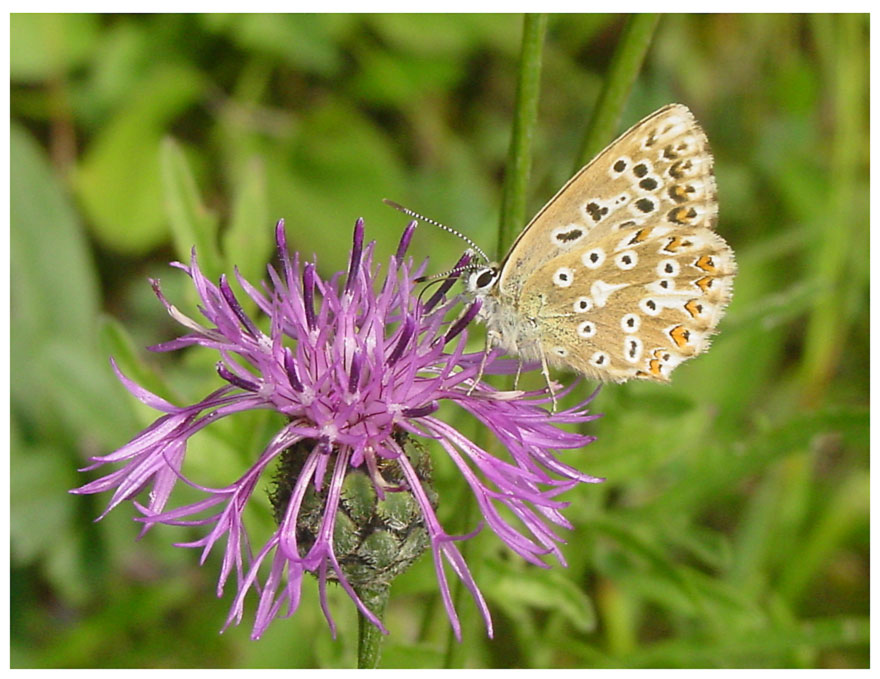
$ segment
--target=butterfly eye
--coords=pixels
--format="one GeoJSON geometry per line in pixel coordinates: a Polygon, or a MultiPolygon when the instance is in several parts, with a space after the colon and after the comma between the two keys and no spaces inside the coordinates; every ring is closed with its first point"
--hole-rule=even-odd
{"type": "Polygon", "coordinates": [[[481,289],[489,287],[494,282],[497,272],[494,268],[488,268],[477,274],[475,274],[474,287],[476,289],[481,289]]]}

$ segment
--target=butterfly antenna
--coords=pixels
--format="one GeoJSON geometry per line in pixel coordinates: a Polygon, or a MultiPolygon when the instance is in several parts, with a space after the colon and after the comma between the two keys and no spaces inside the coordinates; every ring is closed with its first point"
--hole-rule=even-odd
{"type": "Polygon", "coordinates": [[[488,263],[491,261],[482,249],[471,239],[462,233],[435,220],[426,217],[388,199],[383,199],[383,203],[415,219],[426,222],[458,237],[464,241],[488,263]]]}
{"type": "Polygon", "coordinates": [[[448,271],[427,276],[421,276],[414,280],[418,283],[433,282],[441,279],[445,279],[451,276],[465,272],[472,271],[478,268],[471,264],[463,266],[457,267],[448,271]]]}
{"type": "MultiPolygon", "coordinates": [[[[418,302],[419,306],[426,306],[423,300],[423,296],[434,286],[442,283],[442,281],[438,279],[433,279],[429,283],[423,287],[418,296],[418,302]]],[[[426,281],[429,279],[422,277],[415,282],[421,283],[426,281]]],[[[435,277],[431,277],[432,279],[435,277]]]]}

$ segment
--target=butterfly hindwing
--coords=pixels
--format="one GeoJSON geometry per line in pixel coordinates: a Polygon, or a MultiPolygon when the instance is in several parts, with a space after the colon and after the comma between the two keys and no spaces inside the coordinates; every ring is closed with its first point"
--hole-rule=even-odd
{"type": "Polygon", "coordinates": [[[503,343],[522,356],[542,355],[551,363],[566,366],[597,379],[622,381],[633,377],[666,381],[674,366],[705,350],[730,298],[735,267],[733,252],[713,230],[717,219],[717,201],[711,155],[706,137],[686,107],[676,104],[662,108],[627,131],[569,181],[523,231],[506,258],[492,294],[498,314],[507,328],[516,327],[516,335],[503,343]]]}
{"type": "Polygon", "coordinates": [[[561,255],[548,262],[529,278],[522,290],[522,306],[534,312],[540,331],[543,353],[554,363],[566,365],[588,375],[618,381],[633,378],[666,380],[673,367],[705,350],[730,297],[735,264],[731,250],[717,234],[704,227],[689,227],[630,243],[639,230],[632,227],[607,234],[590,248],[561,255]]]}

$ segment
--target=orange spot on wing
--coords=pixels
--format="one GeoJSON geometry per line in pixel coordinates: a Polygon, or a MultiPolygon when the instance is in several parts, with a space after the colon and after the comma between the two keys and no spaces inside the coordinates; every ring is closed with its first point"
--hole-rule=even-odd
{"type": "Polygon", "coordinates": [[[669,334],[675,344],[680,348],[684,348],[688,346],[688,340],[690,336],[690,331],[682,325],[679,325],[670,330],[669,334]]]}
{"type": "Polygon", "coordinates": [[[685,203],[688,199],[688,193],[693,193],[694,191],[693,187],[678,184],[672,186],[669,191],[669,196],[677,203],[685,203]]]}
{"type": "Polygon", "coordinates": [[[692,299],[687,302],[684,306],[685,310],[693,317],[695,318],[701,314],[703,309],[702,304],[696,299],[692,299]]]}
{"type": "Polygon", "coordinates": [[[628,243],[630,245],[638,244],[644,241],[648,238],[653,228],[643,228],[638,231],[628,243]]]}
{"type": "Polygon", "coordinates": [[[676,237],[672,237],[663,249],[668,252],[674,253],[681,247],[683,242],[680,238],[676,237]]]}
{"type": "Polygon", "coordinates": [[[714,279],[709,276],[705,276],[695,281],[694,284],[700,288],[704,293],[708,292],[712,285],[714,279]]]}
{"type": "Polygon", "coordinates": [[[697,213],[694,208],[682,207],[676,207],[668,213],[668,219],[674,223],[684,225],[689,224],[693,219],[697,217],[697,213]]]}
{"type": "Polygon", "coordinates": [[[694,264],[696,267],[708,273],[713,273],[717,271],[717,268],[711,255],[704,255],[699,257],[694,264]]]}

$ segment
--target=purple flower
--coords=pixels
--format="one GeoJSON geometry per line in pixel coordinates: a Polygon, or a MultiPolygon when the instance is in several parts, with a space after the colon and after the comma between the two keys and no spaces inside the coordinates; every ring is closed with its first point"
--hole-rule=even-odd
{"type": "MultiPolygon", "coordinates": [[[[177,407],[130,381],[111,360],[118,378],[139,400],[165,414],[119,450],[93,459],[87,471],[112,462],[123,466],[71,492],[80,493],[114,492],[103,515],[124,501],[133,500],[146,530],[156,524],[202,527],[202,539],[180,545],[202,549],[202,562],[221,539],[226,538],[217,596],[234,571],[238,588],[226,624],[241,621],[245,596],[253,588],[259,599],[252,636],[257,639],[286,604],[286,616],[297,610],[304,572],[318,577],[322,608],[335,635],[326,599],[326,580],[338,581],[366,617],[385,632],[382,622],[364,605],[338,555],[340,499],[348,476],[360,473],[379,500],[407,491],[432,552],[441,594],[454,631],[460,639],[460,627],[444,569],[446,562],[469,589],[492,635],[490,612],[456,545],[464,537],[447,534],[436,517],[434,492],[425,484],[421,465],[405,449],[409,440],[432,440],[450,456],[475,495],[485,523],[515,552],[531,563],[546,567],[540,557],[552,553],[564,564],[553,525],[569,527],[556,496],[581,482],[601,482],[557,460],[555,451],[585,447],[594,437],[564,431],[559,425],[590,421],[585,403],[552,415],[543,408],[548,392],[505,392],[477,382],[482,354],[465,354],[466,327],[480,309],[476,301],[457,317],[449,314],[460,299],[445,299],[452,279],[423,304],[413,288],[423,269],[404,257],[416,223],[408,225],[382,279],[372,261],[374,243],[363,245],[364,222],[357,220],[347,274],[340,272],[325,282],[318,276],[314,262],[300,263],[298,255],[288,256],[283,220],[275,227],[281,271],[268,267],[269,282],[257,289],[236,273],[240,285],[268,319],[266,332],[244,312],[224,275],[216,286],[202,275],[193,252],[190,266],[173,263],[192,277],[206,324],[189,318],[165,299],[156,280],[151,285],[171,316],[190,331],[182,337],[151,348],[160,352],[196,345],[215,349],[221,355],[216,369],[225,384],[193,405],[177,407]],[[282,414],[287,421],[243,475],[227,487],[207,487],[181,474],[188,438],[211,423],[234,413],[267,408],[282,414]],[[276,467],[288,471],[285,488],[275,491],[277,531],[254,553],[242,513],[254,492],[276,467]],[[509,452],[506,461],[492,455],[434,414],[445,399],[480,420],[509,452]],[[194,488],[204,499],[169,510],[165,507],[178,480],[194,488]],[[301,526],[306,514],[315,514],[315,535],[305,540],[301,526]],[[498,510],[504,506],[522,525],[514,526],[498,510]],[[134,498],[149,486],[148,500],[144,506],[134,498]],[[306,507],[318,497],[318,513],[306,507]]],[[[485,372],[510,372],[511,362],[492,358],[485,372]]]]}

